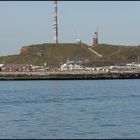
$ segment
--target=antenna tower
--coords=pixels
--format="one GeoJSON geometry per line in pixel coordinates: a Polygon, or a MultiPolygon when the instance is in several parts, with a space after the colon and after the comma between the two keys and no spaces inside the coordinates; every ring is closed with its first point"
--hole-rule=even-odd
{"type": "Polygon", "coordinates": [[[54,40],[57,45],[58,43],[58,23],[57,10],[58,12],[57,7],[57,0],[54,0],[54,40]]]}

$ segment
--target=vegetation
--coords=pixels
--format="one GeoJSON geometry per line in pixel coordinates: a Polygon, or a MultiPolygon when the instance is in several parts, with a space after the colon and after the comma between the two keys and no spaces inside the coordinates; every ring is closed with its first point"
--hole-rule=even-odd
{"type": "Polygon", "coordinates": [[[91,47],[85,44],[64,43],[58,45],[49,43],[47,44],[41,44],[26,46],[21,48],[21,51],[19,55],[15,55],[3,56],[0,57],[0,63],[7,64],[12,64],[10,63],[17,64],[23,64],[42,65],[47,64],[47,66],[54,66],[58,67],[59,66],[67,61],[67,59],[74,61],[83,61],[84,66],[85,65],[107,65],[134,62],[138,61],[140,57],[140,47],[138,46],[121,46],[115,45],[101,44],[96,47],[91,48],[95,51],[104,56],[100,58],[93,53],[89,50],[88,51],[88,47],[91,47]]]}

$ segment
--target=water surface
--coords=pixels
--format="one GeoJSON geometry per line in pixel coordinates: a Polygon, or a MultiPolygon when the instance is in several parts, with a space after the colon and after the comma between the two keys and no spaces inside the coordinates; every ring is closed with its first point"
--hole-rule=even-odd
{"type": "Polygon", "coordinates": [[[0,81],[0,138],[13,138],[22,138],[27,139],[34,138],[32,139],[47,138],[45,139],[53,138],[53,139],[57,138],[61,139],[66,138],[79,138],[83,139],[94,138],[140,138],[140,87],[139,89],[140,80],[86,80],[50,81],[45,80],[41,81],[0,81]]]}

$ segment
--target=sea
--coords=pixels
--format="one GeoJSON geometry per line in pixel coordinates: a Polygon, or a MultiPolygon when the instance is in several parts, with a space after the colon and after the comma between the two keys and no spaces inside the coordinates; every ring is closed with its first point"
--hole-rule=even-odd
{"type": "Polygon", "coordinates": [[[139,79],[135,80],[55,80],[38,80],[16,81],[0,81],[0,139],[103,139],[118,139],[140,138],[140,80],[139,79]]]}

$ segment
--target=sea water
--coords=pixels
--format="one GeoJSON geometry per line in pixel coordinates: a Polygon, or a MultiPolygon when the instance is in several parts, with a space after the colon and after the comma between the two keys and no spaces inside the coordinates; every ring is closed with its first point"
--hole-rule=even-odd
{"type": "Polygon", "coordinates": [[[39,139],[44,138],[49,139],[78,138],[82,139],[95,138],[140,138],[140,80],[63,80],[52,81],[50,80],[42,80],[37,81],[0,81],[0,138],[9,139],[22,139],[20,138],[28,139],[32,138],[35,139],[39,139]]]}

